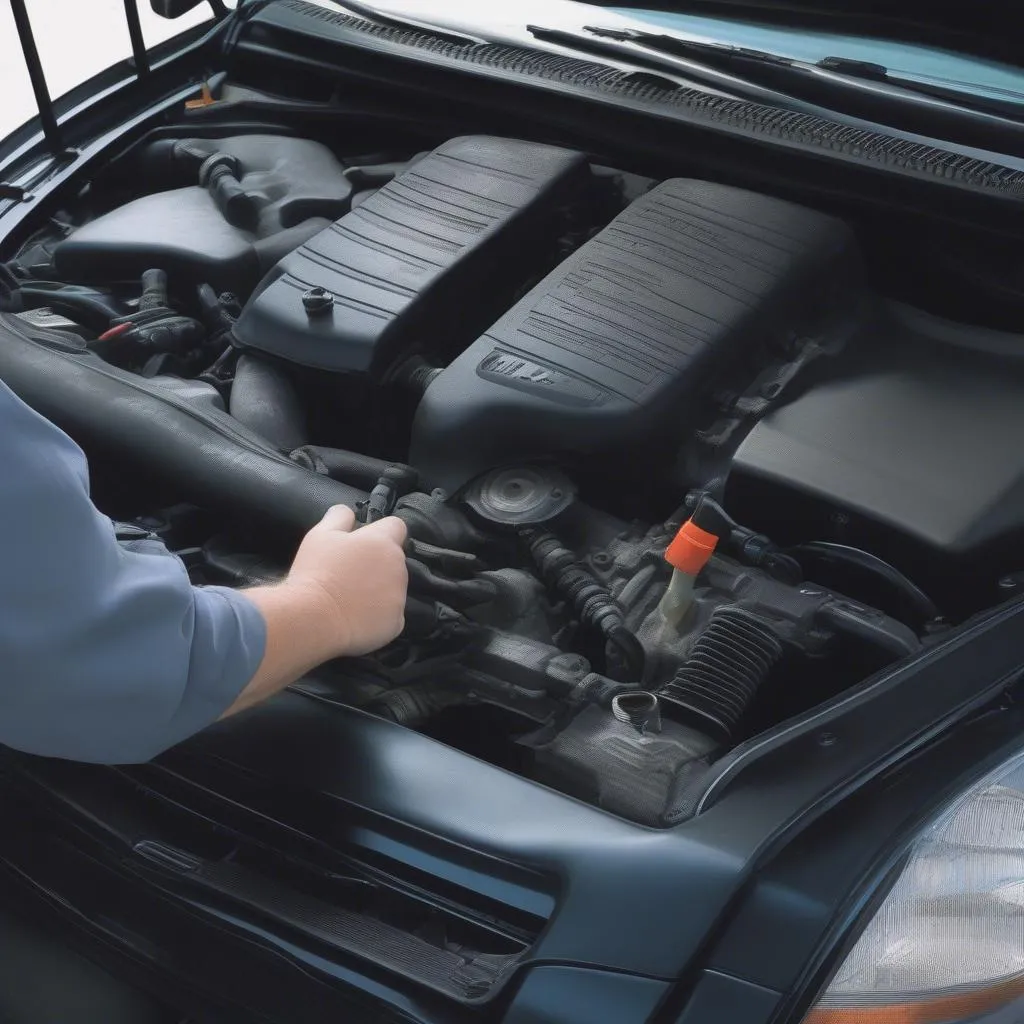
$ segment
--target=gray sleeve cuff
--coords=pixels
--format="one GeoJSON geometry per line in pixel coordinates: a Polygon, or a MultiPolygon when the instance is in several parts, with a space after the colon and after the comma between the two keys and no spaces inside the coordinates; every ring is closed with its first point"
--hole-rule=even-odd
{"type": "Polygon", "coordinates": [[[173,732],[182,738],[192,735],[216,721],[234,702],[254,676],[264,657],[267,633],[266,624],[261,612],[242,592],[223,587],[209,586],[194,589],[194,622],[188,680],[184,695],[173,725],[173,732]]]}
{"type": "Polygon", "coordinates": [[[0,533],[0,559],[5,585],[0,587],[0,742],[31,753],[101,763],[127,763],[147,760],[204,728],[224,713],[256,673],[265,652],[266,626],[261,613],[243,593],[221,588],[194,589],[183,564],[156,541],[120,546],[112,522],[91,503],[85,456],[68,436],[30,409],[0,381],[0,499],[4,528],[0,533]]]}

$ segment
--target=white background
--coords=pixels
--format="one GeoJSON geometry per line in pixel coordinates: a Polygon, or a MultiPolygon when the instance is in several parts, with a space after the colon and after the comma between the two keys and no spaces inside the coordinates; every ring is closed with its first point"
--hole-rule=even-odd
{"type": "MultiPolygon", "coordinates": [[[[59,96],[88,78],[131,54],[131,47],[125,22],[123,0],[25,0],[52,96],[59,96]]],[[[0,140],[35,113],[35,104],[8,0],[0,0],[0,140]]],[[[173,23],[153,15],[147,0],[138,0],[146,44],[152,46],[209,17],[211,9],[205,4],[173,23]]]]}

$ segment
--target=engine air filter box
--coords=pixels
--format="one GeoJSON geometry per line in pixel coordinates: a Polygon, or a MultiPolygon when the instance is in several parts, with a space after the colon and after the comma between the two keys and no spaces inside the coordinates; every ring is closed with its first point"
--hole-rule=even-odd
{"type": "Polygon", "coordinates": [[[582,154],[546,145],[489,137],[463,137],[450,140],[418,161],[345,216],[282,259],[264,280],[234,328],[238,343],[302,365],[326,370],[382,374],[406,351],[434,345],[458,351],[500,312],[505,281],[528,272],[545,240],[553,245],[559,225],[558,210],[577,195],[590,171],[582,154]]]}

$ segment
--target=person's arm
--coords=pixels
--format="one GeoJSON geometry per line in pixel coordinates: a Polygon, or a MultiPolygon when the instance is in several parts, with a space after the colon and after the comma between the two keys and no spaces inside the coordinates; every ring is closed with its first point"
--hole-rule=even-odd
{"type": "Polygon", "coordinates": [[[319,664],[336,657],[365,654],[381,648],[402,631],[408,577],[403,547],[406,531],[403,521],[392,517],[354,531],[354,512],[343,506],[336,506],[305,536],[286,580],[279,585],[251,589],[243,593],[260,611],[266,624],[265,654],[255,675],[226,713],[231,715],[271,696],[319,664]]]}
{"type": "Polygon", "coordinates": [[[117,543],[113,525],[90,502],[85,456],[69,438],[0,385],[0,742],[28,752],[83,761],[126,763],[147,760],[224,716],[276,691],[324,658],[359,651],[366,641],[385,643],[398,631],[405,597],[404,557],[399,543],[405,527],[379,524],[348,534],[349,513],[332,511],[303,544],[294,571],[283,585],[246,592],[217,587],[193,588],[181,562],[156,543],[132,551],[117,543]],[[364,593],[382,595],[380,629],[362,615],[364,593]],[[375,590],[378,567],[370,565],[383,554],[391,584],[375,590]]]}

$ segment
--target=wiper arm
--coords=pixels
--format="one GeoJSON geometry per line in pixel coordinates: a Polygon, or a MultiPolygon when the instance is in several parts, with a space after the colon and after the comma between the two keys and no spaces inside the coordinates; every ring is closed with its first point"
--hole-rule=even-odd
{"type": "MultiPolygon", "coordinates": [[[[762,80],[760,75],[745,74],[743,69],[722,64],[705,58],[705,53],[676,53],[661,48],[652,41],[664,38],[655,33],[586,28],[580,31],[529,24],[524,27],[537,40],[608,60],[620,61],[646,68],[650,74],[673,75],[734,98],[741,98],[769,105],[787,108],[822,117],[836,116],[836,112],[762,80]]],[[[672,37],[663,37],[673,42],[672,37]]]]}
{"type": "Polygon", "coordinates": [[[692,58],[705,62],[710,66],[712,62],[729,65],[731,70],[737,70],[741,65],[754,64],[788,67],[796,63],[791,59],[774,53],[728,44],[687,39],[666,34],[634,29],[625,29],[595,26],[584,26],[584,31],[592,37],[635,44],[645,49],[683,58],[692,58]]]}
{"type": "Polygon", "coordinates": [[[446,41],[462,45],[478,43],[483,40],[435,26],[427,20],[399,16],[389,12],[378,10],[372,2],[363,2],[363,0],[334,0],[342,7],[359,17],[379,24],[401,29],[416,29],[425,30],[446,41]]]}
{"type": "Polygon", "coordinates": [[[873,126],[882,125],[921,137],[930,137],[992,151],[1017,154],[1024,152],[1024,109],[1008,108],[992,111],[966,94],[942,95],[920,83],[891,75],[884,66],[832,57],[813,64],[772,53],[720,43],[692,40],[647,30],[589,26],[580,31],[557,30],[531,25],[526,28],[538,39],[622,61],[641,63],[745,99],[833,118],[851,118],[873,126]]]}
{"type": "Polygon", "coordinates": [[[1018,99],[1000,99],[994,96],[978,95],[955,86],[907,78],[893,73],[883,65],[839,56],[828,56],[816,62],[813,66],[836,74],[864,80],[882,82],[901,89],[942,100],[962,107],[1020,120],[1024,117],[1024,93],[1017,94],[1006,91],[1006,95],[1016,95],[1018,99]]]}
{"type": "Polygon", "coordinates": [[[828,56],[816,62],[806,62],[765,51],[721,43],[687,39],[663,33],[587,25],[584,31],[593,37],[631,44],[652,52],[700,61],[708,66],[738,74],[748,74],[783,89],[787,83],[834,90],[857,90],[859,83],[874,83],[932,99],[965,110],[1021,120],[1024,116],[1024,94],[1020,103],[978,95],[950,86],[925,82],[894,74],[882,64],[838,56],[828,56]]]}

